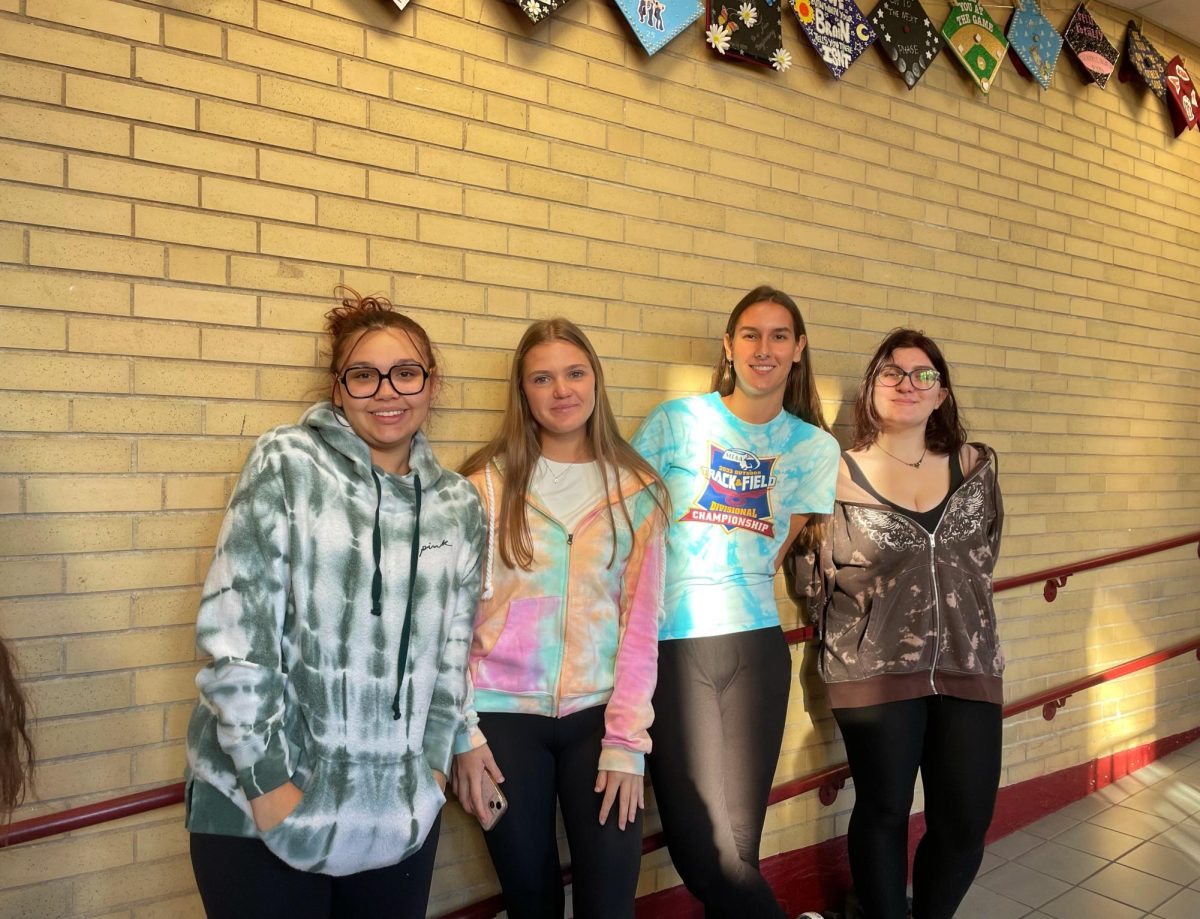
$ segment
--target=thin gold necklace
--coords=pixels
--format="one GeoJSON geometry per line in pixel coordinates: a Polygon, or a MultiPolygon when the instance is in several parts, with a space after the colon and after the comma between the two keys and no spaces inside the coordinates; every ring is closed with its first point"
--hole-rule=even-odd
{"type": "Polygon", "coordinates": [[[924,449],[920,458],[915,462],[906,461],[896,456],[885,448],[877,441],[875,445],[887,455],[897,461],[905,465],[915,469],[919,469],[928,451],[928,446],[924,449]]]}

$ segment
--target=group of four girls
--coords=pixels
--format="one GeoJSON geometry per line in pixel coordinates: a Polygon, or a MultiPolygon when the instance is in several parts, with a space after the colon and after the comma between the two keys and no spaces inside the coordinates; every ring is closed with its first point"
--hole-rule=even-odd
{"type": "Polygon", "coordinates": [[[792,667],[773,590],[784,557],[810,559],[793,574],[821,626],[821,669],[847,749],[858,795],[850,828],[850,862],[866,919],[904,919],[907,831],[917,769],[923,772],[928,827],[913,871],[915,919],[950,919],[976,872],[998,780],[1000,668],[990,585],[1002,520],[992,452],[965,443],[946,364],[933,341],[908,329],[891,334],[871,361],[855,406],[854,448],[842,456],[822,417],[802,315],[788,295],[765,286],[749,292],[729,315],[711,392],[659,405],[629,443],[619,433],[597,354],[581,329],[563,318],[532,323],[514,353],[504,419],[496,436],[454,473],[439,465],[422,430],[441,380],[436,351],[423,329],[381,299],[352,297],[329,313],[331,398],[256,442],[231,499],[200,606],[197,644],[208,658],[188,736],[187,820],[194,872],[209,917],[424,917],[448,776],[465,811],[480,818],[510,918],[564,916],[555,816],[560,808],[571,855],[575,916],[632,918],[639,869],[646,760],[673,863],[709,917],[783,917],[785,912],[758,868],[759,845],[784,728],[792,667]]]}

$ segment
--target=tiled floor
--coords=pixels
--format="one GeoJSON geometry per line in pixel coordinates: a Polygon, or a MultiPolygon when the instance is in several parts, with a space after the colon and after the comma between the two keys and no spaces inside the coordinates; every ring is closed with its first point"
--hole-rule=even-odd
{"type": "Polygon", "coordinates": [[[964,919],[1200,919],[1200,745],[1200,740],[995,843],[988,848],[979,876],[957,914],[964,919]]]}

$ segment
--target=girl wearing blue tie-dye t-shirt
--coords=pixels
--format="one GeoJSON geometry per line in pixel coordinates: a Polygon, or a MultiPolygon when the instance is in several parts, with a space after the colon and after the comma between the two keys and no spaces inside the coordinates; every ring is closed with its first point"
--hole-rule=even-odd
{"type": "Polygon", "coordinates": [[[840,448],[827,430],[815,386],[803,320],[792,298],[765,285],[747,293],[730,314],[710,393],[666,402],[650,414],[632,441],[668,485],[672,515],[668,532],[666,582],[650,765],[655,794],[672,859],[689,890],[704,904],[707,916],[779,919],[785,914],[758,868],[758,852],[771,783],[781,746],[791,675],[790,655],[780,627],[774,594],[774,575],[790,545],[815,533],[812,516],[831,512],[840,448]]]}

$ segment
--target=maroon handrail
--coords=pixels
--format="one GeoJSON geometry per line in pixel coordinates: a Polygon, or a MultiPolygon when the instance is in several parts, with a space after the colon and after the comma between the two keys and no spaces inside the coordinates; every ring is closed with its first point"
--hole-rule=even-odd
{"type": "MultiPolygon", "coordinates": [[[[0,828],[0,848],[31,841],[134,815],[181,802],[184,794],[183,782],[51,814],[32,818],[0,828]]],[[[1044,692],[1009,704],[1003,709],[1005,718],[1042,706],[1044,717],[1049,721],[1071,695],[1195,650],[1200,659],[1200,636],[1161,651],[1153,652],[1044,692]]],[[[1000,592],[1045,580],[1044,597],[1051,603],[1070,575],[1197,542],[1200,555],[1200,531],[1087,560],[995,581],[994,592],[1000,592]]],[[[816,789],[823,804],[831,804],[849,776],[849,767],[844,762],[781,784],[772,789],[768,803],[773,804],[816,789]]],[[[502,902],[497,895],[443,915],[442,919],[489,919],[502,909],[502,902]]],[[[785,631],[785,638],[792,644],[814,639],[816,631],[811,625],[785,631]]],[[[643,854],[662,848],[665,843],[660,832],[644,838],[642,848],[643,854]]],[[[570,867],[564,869],[564,883],[570,883],[570,867]]]]}
{"type": "Polygon", "coordinates": [[[0,828],[0,848],[80,829],[182,802],[184,798],[184,783],[180,782],[169,785],[17,822],[0,828]]]}
{"type": "Polygon", "coordinates": [[[1047,602],[1053,602],[1057,595],[1057,590],[1065,585],[1069,577],[1074,574],[1149,555],[1192,543],[1197,543],[1197,554],[1200,555],[1200,530],[1166,540],[1085,560],[995,581],[993,587],[994,593],[1044,581],[1043,594],[1047,602]]]}
{"type": "Polygon", "coordinates": [[[1053,719],[1058,709],[1064,707],[1068,698],[1074,694],[1160,663],[1194,650],[1200,660],[1200,636],[1168,648],[1154,652],[1077,680],[1009,704],[1003,709],[1005,718],[1039,707],[1043,708],[1043,718],[1048,721],[1053,719]]]}

